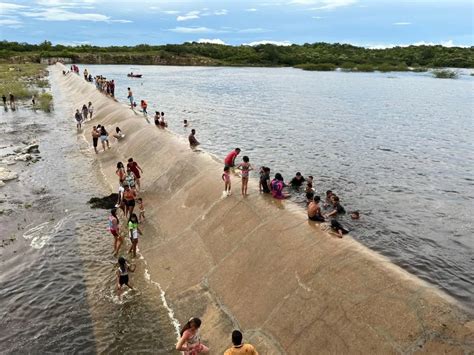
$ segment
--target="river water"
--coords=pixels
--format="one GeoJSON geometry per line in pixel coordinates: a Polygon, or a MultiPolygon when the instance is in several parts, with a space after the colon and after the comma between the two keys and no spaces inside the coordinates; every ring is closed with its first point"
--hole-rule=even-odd
{"type": "MultiPolygon", "coordinates": [[[[127,103],[127,86],[132,88],[136,102],[143,98],[149,103],[148,112],[163,111],[172,131],[185,137],[193,127],[203,148],[221,158],[237,145],[255,166],[265,165],[282,174],[287,181],[298,171],[315,177],[315,189],[322,197],[328,188],[336,192],[347,210],[359,210],[363,217],[354,223],[347,217],[342,222],[352,230],[352,235],[363,244],[386,255],[397,264],[449,293],[474,310],[474,225],[472,215],[474,202],[474,79],[468,71],[462,71],[458,80],[435,79],[428,73],[373,73],[307,72],[290,68],[227,68],[144,66],[87,66],[93,74],[101,74],[117,82],[116,98],[127,103]],[[126,74],[132,71],[143,75],[142,79],[127,78],[126,74]],[[188,129],[183,129],[183,118],[192,123],[188,129]]],[[[304,197],[296,195],[292,199],[300,203],[304,197]]]]}
{"type": "MultiPolygon", "coordinates": [[[[458,80],[436,80],[425,74],[314,73],[285,68],[238,68],[87,66],[90,72],[113,78],[117,81],[116,97],[126,103],[126,87],[131,86],[137,99],[144,98],[149,102],[149,113],[157,109],[165,112],[171,130],[185,137],[193,127],[203,148],[221,158],[233,148],[239,145],[255,166],[266,165],[282,173],[288,181],[296,171],[315,176],[315,190],[321,194],[330,188],[340,196],[347,210],[361,210],[362,217],[358,222],[342,219],[357,240],[387,256],[397,264],[449,293],[470,309],[474,308],[473,285],[474,256],[472,209],[474,199],[473,108],[473,77],[463,76],[458,80]],[[142,80],[126,78],[129,71],[144,73],[142,80]],[[183,118],[191,122],[189,129],[181,127],[183,118]]],[[[18,110],[0,113],[0,155],[9,154],[24,141],[38,140],[41,160],[34,164],[18,163],[8,168],[19,173],[19,181],[9,181],[0,191],[0,233],[3,240],[17,239],[0,250],[0,335],[1,353],[120,353],[143,352],[168,353],[176,341],[176,331],[157,284],[150,284],[145,260],[137,259],[137,272],[131,276],[138,291],[127,293],[121,301],[114,294],[115,259],[111,256],[112,238],[106,228],[107,210],[90,210],[86,202],[92,197],[108,195],[110,191],[103,183],[95,157],[83,135],[76,132],[69,100],[53,85],[55,111],[46,115],[21,105],[18,110]]],[[[301,204],[302,197],[294,193],[293,200],[301,204]]]]}
{"type": "Polygon", "coordinates": [[[130,277],[138,291],[127,292],[121,300],[116,296],[114,288],[115,281],[116,259],[112,257],[113,238],[107,230],[108,210],[91,210],[87,202],[91,197],[108,195],[111,191],[103,184],[95,157],[83,135],[76,132],[69,101],[53,84],[52,91],[55,102],[55,111],[51,113],[34,112],[21,103],[18,110],[0,113],[0,136],[3,158],[24,141],[36,140],[39,144],[41,160],[34,164],[20,162],[7,167],[19,174],[19,181],[9,181],[1,190],[0,234],[3,240],[17,239],[0,249],[0,353],[133,353],[140,352],[169,353],[176,340],[176,332],[167,308],[163,306],[160,289],[148,280],[145,259],[136,260],[137,271],[130,277]]]}

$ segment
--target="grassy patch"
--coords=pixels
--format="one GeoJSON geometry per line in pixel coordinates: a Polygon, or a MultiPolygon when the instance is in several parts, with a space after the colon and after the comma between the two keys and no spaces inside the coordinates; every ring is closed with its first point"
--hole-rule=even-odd
{"type": "Polygon", "coordinates": [[[395,65],[387,63],[385,63],[377,66],[377,70],[381,72],[391,72],[396,71],[400,72],[403,71],[407,71],[409,70],[407,65],[405,64],[399,64],[395,65]]]}
{"type": "Polygon", "coordinates": [[[355,69],[356,71],[363,72],[371,72],[375,71],[375,69],[373,65],[369,64],[358,64],[355,69]]]}
{"type": "Polygon", "coordinates": [[[458,73],[454,71],[445,69],[441,69],[443,70],[436,70],[432,71],[432,73],[435,78],[446,79],[457,79],[458,77],[458,73]]]}
{"type": "MultiPolygon", "coordinates": [[[[0,94],[8,96],[11,92],[17,100],[21,100],[30,99],[33,95],[37,95],[37,88],[44,88],[49,87],[49,82],[45,77],[47,74],[46,66],[41,64],[0,64],[0,94]]],[[[39,94],[38,100],[40,108],[48,112],[51,110],[52,96],[48,93],[39,94]]]]}

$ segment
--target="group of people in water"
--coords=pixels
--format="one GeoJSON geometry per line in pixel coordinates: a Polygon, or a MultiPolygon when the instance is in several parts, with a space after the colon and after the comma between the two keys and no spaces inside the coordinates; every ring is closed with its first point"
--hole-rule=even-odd
{"type": "MultiPolygon", "coordinates": [[[[310,221],[321,223],[328,222],[331,229],[340,237],[349,232],[338,220],[338,216],[344,215],[346,212],[344,208],[341,204],[338,196],[330,190],[326,191],[326,199],[321,209],[321,197],[315,194],[315,190],[313,186],[314,177],[310,175],[306,178],[298,171],[289,182],[285,182],[281,173],[276,173],[271,180],[271,168],[262,165],[259,170],[259,192],[271,194],[274,198],[279,200],[289,198],[290,194],[287,189],[288,188],[297,193],[301,192],[303,185],[306,198],[307,214],[310,221]]],[[[223,195],[227,196],[231,195],[231,171],[239,170],[241,175],[241,193],[244,197],[248,195],[248,183],[250,171],[255,169],[250,163],[249,156],[243,156],[241,163],[236,163],[236,158],[241,153],[241,148],[235,148],[224,158],[224,167],[222,177],[224,184],[224,190],[223,195]]],[[[354,211],[350,213],[351,219],[359,219],[360,215],[359,211],[354,211]]]]}

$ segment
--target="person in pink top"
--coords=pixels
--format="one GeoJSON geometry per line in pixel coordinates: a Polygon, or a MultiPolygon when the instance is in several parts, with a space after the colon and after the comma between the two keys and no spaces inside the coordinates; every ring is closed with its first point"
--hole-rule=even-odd
{"type": "Polygon", "coordinates": [[[248,155],[243,157],[243,162],[238,165],[237,168],[241,170],[241,175],[242,185],[241,192],[243,196],[244,196],[248,195],[247,190],[249,175],[250,171],[254,169],[250,163],[249,164],[249,159],[248,155]]]}
{"type": "Polygon", "coordinates": [[[235,165],[235,160],[236,158],[239,154],[241,150],[240,148],[236,148],[228,154],[224,160],[225,167],[233,168],[235,165]]]}
{"type": "Polygon", "coordinates": [[[201,325],[201,320],[198,318],[191,318],[183,327],[180,332],[180,339],[176,346],[176,350],[181,351],[186,355],[193,355],[204,354],[209,353],[209,348],[201,343],[199,329],[201,325]]]}
{"type": "Polygon", "coordinates": [[[224,195],[225,195],[229,196],[231,193],[231,185],[230,172],[230,168],[226,166],[224,167],[224,171],[222,175],[222,180],[224,181],[225,185],[224,195]]]}

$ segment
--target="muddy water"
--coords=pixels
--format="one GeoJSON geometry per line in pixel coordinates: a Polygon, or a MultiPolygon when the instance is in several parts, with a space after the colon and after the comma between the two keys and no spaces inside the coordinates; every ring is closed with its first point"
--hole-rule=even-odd
{"type": "Polygon", "coordinates": [[[55,112],[48,114],[34,111],[21,104],[17,111],[2,111],[0,115],[0,136],[2,160],[16,148],[25,146],[22,142],[38,141],[41,159],[37,163],[19,162],[7,167],[19,174],[19,179],[10,181],[0,189],[0,233],[4,244],[0,251],[0,342],[2,353],[77,353],[126,353],[151,350],[155,353],[168,353],[176,341],[176,330],[168,310],[164,305],[159,285],[150,283],[144,259],[136,259],[137,271],[130,277],[137,290],[127,292],[120,301],[114,293],[116,263],[112,253],[112,237],[107,230],[108,210],[91,210],[87,202],[93,196],[106,196],[111,193],[102,182],[98,165],[83,135],[76,132],[67,98],[53,86],[52,90],[55,100],[55,112]]]}

